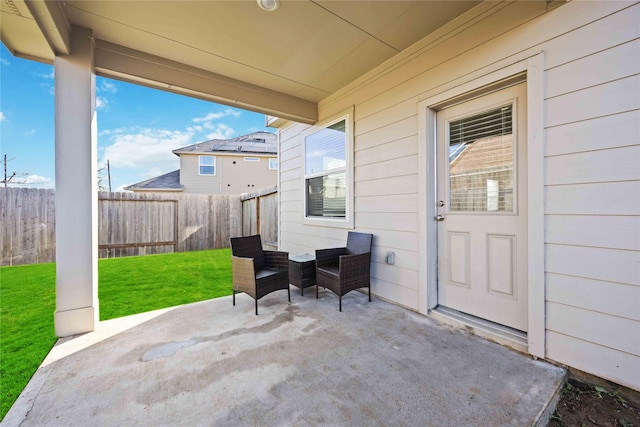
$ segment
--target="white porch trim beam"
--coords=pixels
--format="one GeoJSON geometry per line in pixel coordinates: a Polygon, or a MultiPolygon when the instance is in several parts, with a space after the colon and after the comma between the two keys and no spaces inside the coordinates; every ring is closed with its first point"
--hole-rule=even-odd
{"type": "Polygon", "coordinates": [[[97,124],[95,110],[95,75],[93,71],[93,42],[90,29],[79,32],[75,30],[70,40],[70,55],[56,56],[54,60],[55,80],[55,131],[56,233],[56,297],[55,332],[57,336],[62,337],[93,331],[99,319],[98,290],[98,235],[97,216],[98,212],[97,163],[97,124]]]}
{"type": "Polygon", "coordinates": [[[24,2],[29,10],[43,35],[50,47],[54,55],[69,55],[71,48],[71,28],[61,5],[58,1],[31,0],[24,2]]]}
{"type": "Polygon", "coordinates": [[[312,124],[318,120],[318,108],[316,103],[228,77],[112,43],[96,39],[95,68],[99,75],[169,91],[180,94],[262,113],[303,123],[312,124]]]}

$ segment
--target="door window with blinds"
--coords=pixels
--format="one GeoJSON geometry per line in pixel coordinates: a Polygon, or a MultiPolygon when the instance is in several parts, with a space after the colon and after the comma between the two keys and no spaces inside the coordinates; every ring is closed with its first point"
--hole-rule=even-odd
{"type": "Polygon", "coordinates": [[[514,212],[514,161],[516,148],[514,139],[513,104],[509,104],[469,116],[448,122],[447,127],[449,143],[449,211],[514,212]]]}
{"type": "Polygon", "coordinates": [[[347,119],[342,119],[317,131],[307,135],[304,142],[305,155],[304,159],[306,196],[306,218],[344,219],[347,215],[347,148],[348,144],[347,137],[347,119]]]}

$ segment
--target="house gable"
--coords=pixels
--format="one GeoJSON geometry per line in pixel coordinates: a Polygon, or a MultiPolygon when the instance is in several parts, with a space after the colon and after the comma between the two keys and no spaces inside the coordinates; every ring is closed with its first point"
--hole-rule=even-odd
{"type": "Polygon", "coordinates": [[[277,159],[277,155],[270,155],[250,153],[239,154],[217,153],[210,153],[206,155],[215,155],[216,175],[199,175],[199,158],[202,153],[194,154],[180,154],[181,182],[185,192],[201,192],[221,194],[239,194],[252,192],[276,184],[277,180],[277,170],[269,169],[269,159],[277,159]],[[245,158],[251,158],[248,162],[245,158]]]}

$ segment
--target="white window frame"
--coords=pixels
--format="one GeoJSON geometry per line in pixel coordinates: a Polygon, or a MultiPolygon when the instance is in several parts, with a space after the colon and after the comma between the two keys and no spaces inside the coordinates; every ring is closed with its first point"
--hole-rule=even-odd
{"type": "Polygon", "coordinates": [[[271,170],[278,170],[278,166],[279,166],[277,158],[269,158],[269,162],[268,169],[271,170]]]}
{"type": "Polygon", "coordinates": [[[260,158],[258,157],[244,157],[244,161],[247,162],[260,162],[260,158]]]}
{"type": "Polygon", "coordinates": [[[217,168],[216,165],[217,161],[216,156],[204,155],[199,155],[198,158],[198,175],[201,176],[215,176],[217,172],[217,168]],[[202,169],[200,169],[204,166],[210,167],[212,166],[213,168],[213,173],[202,173],[202,169]],[[210,158],[214,161],[212,165],[207,164],[202,164],[202,159],[204,158],[210,158]]]}
{"type": "Polygon", "coordinates": [[[353,118],[353,108],[338,115],[334,116],[311,127],[302,134],[302,155],[303,163],[302,167],[303,173],[302,186],[304,197],[302,209],[303,223],[307,225],[354,229],[354,215],[353,211],[354,183],[353,159],[354,155],[353,118]],[[306,139],[307,137],[339,122],[345,120],[345,165],[344,169],[346,185],[345,208],[345,218],[335,218],[307,216],[307,179],[336,172],[341,172],[342,168],[320,173],[306,174],[306,139]]]}

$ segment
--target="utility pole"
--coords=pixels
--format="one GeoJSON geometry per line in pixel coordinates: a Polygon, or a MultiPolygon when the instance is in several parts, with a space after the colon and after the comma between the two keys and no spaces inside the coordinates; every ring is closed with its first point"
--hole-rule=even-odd
{"type": "Polygon", "coordinates": [[[111,185],[111,181],[110,168],[109,161],[107,158],[107,168],[108,180],[108,184],[109,192],[113,191],[112,190],[111,185]]]}
{"type": "MultiPolygon", "coordinates": [[[[14,178],[19,175],[27,175],[22,173],[19,174],[14,171],[15,172],[12,172],[10,176],[8,175],[7,168],[8,161],[12,160],[14,159],[8,159],[6,154],[3,155],[3,160],[4,178],[2,182],[4,183],[4,187],[6,188],[7,187],[9,182],[14,178]]],[[[24,184],[24,182],[20,182],[17,184],[24,184]]]]}

